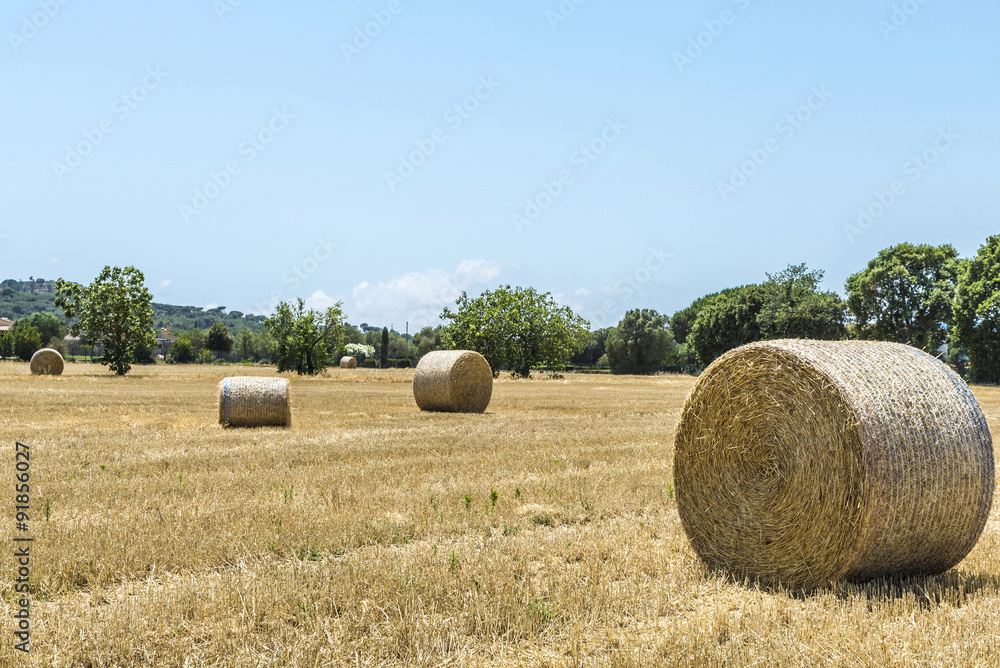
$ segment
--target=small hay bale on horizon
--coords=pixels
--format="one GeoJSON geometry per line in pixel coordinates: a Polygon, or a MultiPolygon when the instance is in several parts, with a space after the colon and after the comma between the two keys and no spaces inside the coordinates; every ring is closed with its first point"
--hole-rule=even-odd
{"type": "Polygon", "coordinates": [[[61,375],[64,369],[64,360],[61,354],[56,350],[49,348],[43,348],[34,353],[30,361],[30,370],[33,375],[61,375]]]}
{"type": "Polygon", "coordinates": [[[353,369],[357,368],[358,364],[357,359],[352,356],[346,356],[340,359],[340,368],[345,369],[353,369]]]}
{"type": "Polygon", "coordinates": [[[219,382],[219,423],[224,427],[233,427],[290,426],[291,418],[289,395],[289,381],[284,378],[250,377],[228,377],[219,382]]]}
{"type": "Polygon", "coordinates": [[[725,570],[738,577],[808,589],[841,580],[859,581],[877,577],[934,574],[948,570],[965,558],[980,537],[991,509],[994,480],[993,447],[985,417],[970,389],[944,363],[908,345],[873,341],[776,340],[746,345],[721,356],[702,373],[683,406],[675,438],[674,483],[682,526],[698,556],[711,567],[725,570]]]}
{"type": "Polygon", "coordinates": [[[490,402],[493,386],[493,374],[486,359],[477,352],[462,350],[431,351],[420,359],[413,377],[413,394],[419,408],[423,411],[481,413],[485,411],[490,402]]]}

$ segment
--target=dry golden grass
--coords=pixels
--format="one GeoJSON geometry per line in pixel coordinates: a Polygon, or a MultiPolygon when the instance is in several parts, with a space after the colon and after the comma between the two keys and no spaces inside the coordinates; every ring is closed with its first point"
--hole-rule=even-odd
{"type": "MultiPolygon", "coordinates": [[[[33,607],[33,666],[331,666],[988,665],[1000,662],[1000,568],[998,523],[991,519],[977,547],[956,569],[938,577],[839,586],[808,594],[766,589],[709,572],[696,559],[681,528],[672,494],[672,434],[692,378],[668,376],[648,378],[569,375],[563,380],[498,381],[487,414],[420,413],[412,399],[410,371],[331,370],[325,377],[292,380],[292,429],[225,430],[216,424],[216,384],[232,373],[274,375],[272,370],[225,367],[139,367],[122,379],[95,365],[68,364],[62,377],[31,376],[26,364],[0,363],[0,485],[8,490],[0,515],[4,556],[0,563],[0,667],[29,665],[12,643],[13,440],[27,441],[32,447],[33,607]]],[[[1000,389],[974,387],[996,437],[1000,389]]]]}

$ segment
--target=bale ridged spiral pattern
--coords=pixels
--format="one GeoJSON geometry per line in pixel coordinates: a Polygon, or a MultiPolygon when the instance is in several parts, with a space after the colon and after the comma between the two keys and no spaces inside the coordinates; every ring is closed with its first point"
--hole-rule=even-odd
{"type": "Polygon", "coordinates": [[[751,344],[730,351],[708,367],[694,386],[682,409],[675,440],[674,479],[682,525],[697,554],[710,566],[735,574],[794,587],[811,588],[839,580],[862,580],[880,576],[940,573],[954,566],[970,552],[984,528],[992,503],[994,468],[992,443],[986,420],[972,392],[950,368],[924,352],[903,344],[869,341],[778,340],[751,344]]]}
{"type": "Polygon", "coordinates": [[[219,423],[226,427],[290,426],[291,418],[289,395],[289,381],[283,378],[249,377],[226,377],[219,384],[219,423]]]}
{"type": "Polygon", "coordinates": [[[340,368],[345,369],[354,369],[358,367],[358,363],[356,358],[352,356],[346,356],[341,358],[340,363],[340,368]]]}
{"type": "Polygon", "coordinates": [[[64,369],[64,360],[61,354],[56,350],[49,348],[43,348],[34,353],[30,361],[30,370],[33,375],[61,375],[64,369]]]}
{"type": "Polygon", "coordinates": [[[418,407],[424,411],[434,411],[480,413],[485,411],[490,402],[493,386],[493,374],[486,359],[477,352],[462,350],[431,351],[420,359],[413,377],[413,392],[418,407]]]}

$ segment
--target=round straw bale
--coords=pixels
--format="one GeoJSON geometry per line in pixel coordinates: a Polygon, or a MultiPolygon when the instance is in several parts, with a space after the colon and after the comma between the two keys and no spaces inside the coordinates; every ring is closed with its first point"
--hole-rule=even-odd
{"type": "Polygon", "coordinates": [[[353,369],[357,368],[358,364],[356,358],[352,356],[346,356],[340,359],[340,368],[347,369],[353,369]]]}
{"type": "Polygon", "coordinates": [[[966,384],[942,362],[908,345],[871,341],[778,340],[752,344],[730,351],[707,368],[692,390],[681,412],[675,440],[674,476],[680,519],[694,550],[710,567],[724,569],[737,576],[808,589],[838,580],[859,580],[888,575],[936,574],[951,568],[969,553],[983,530],[992,502],[994,475],[993,445],[983,412],[966,384]]]}
{"type": "Polygon", "coordinates": [[[487,360],[477,352],[463,350],[431,351],[420,359],[413,377],[413,392],[418,407],[425,411],[483,413],[490,402],[493,386],[493,375],[487,360]]]}
{"type": "Polygon", "coordinates": [[[44,348],[35,352],[30,361],[30,370],[33,375],[61,375],[64,369],[64,360],[61,354],[56,350],[49,348],[44,348]]]}
{"type": "Polygon", "coordinates": [[[288,380],[284,378],[246,377],[226,377],[219,384],[219,421],[223,426],[230,427],[289,426],[291,421],[288,380]]]}

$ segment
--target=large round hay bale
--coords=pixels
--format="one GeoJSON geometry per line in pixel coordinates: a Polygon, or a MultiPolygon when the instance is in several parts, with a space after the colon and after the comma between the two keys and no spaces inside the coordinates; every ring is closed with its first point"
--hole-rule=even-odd
{"type": "Polygon", "coordinates": [[[64,360],[61,354],[56,350],[49,348],[44,348],[35,352],[30,361],[30,370],[33,375],[61,375],[64,369],[64,360]]]}
{"type": "Polygon", "coordinates": [[[463,350],[431,351],[420,359],[413,377],[413,392],[418,407],[425,411],[436,411],[478,413],[484,412],[490,402],[493,386],[493,375],[487,360],[477,352],[463,350]]]}
{"type": "Polygon", "coordinates": [[[340,368],[345,369],[353,369],[357,368],[358,364],[356,358],[352,356],[346,356],[340,359],[340,368]]]}
{"type": "Polygon", "coordinates": [[[284,378],[246,377],[226,377],[219,384],[219,422],[225,427],[289,426],[291,421],[288,380],[284,378]]]}
{"type": "Polygon", "coordinates": [[[993,448],[986,420],[972,392],[945,364],[910,346],[885,342],[780,340],[751,344],[731,351],[706,368],[685,402],[676,432],[674,474],[678,507],[683,527],[696,552],[709,566],[787,586],[810,588],[838,580],[859,580],[886,575],[934,574],[950,569],[969,553],[982,531],[990,511],[994,479],[993,448]]]}

